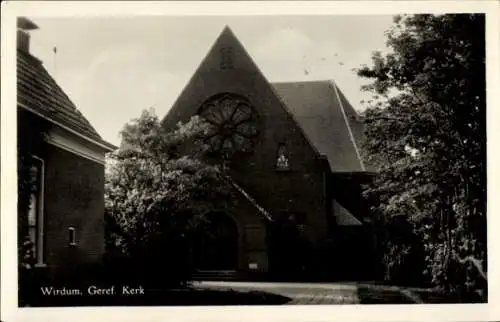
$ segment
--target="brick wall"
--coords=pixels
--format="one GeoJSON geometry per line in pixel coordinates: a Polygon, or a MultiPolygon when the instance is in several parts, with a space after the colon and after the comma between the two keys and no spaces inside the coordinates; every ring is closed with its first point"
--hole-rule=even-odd
{"type": "Polygon", "coordinates": [[[97,163],[54,146],[48,145],[45,157],[45,196],[44,200],[45,214],[45,260],[49,266],[54,267],[71,265],[98,261],[103,253],[104,245],[104,165],[97,163]],[[68,229],[71,225],[76,229],[76,246],[69,246],[69,233],[68,229]]]}
{"type": "Polygon", "coordinates": [[[170,111],[163,121],[164,126],[171,129],[179,122],[185,122],[198,111],[203,102],[213,96],[223,92],[235,93],[246,97],[254,107],[259,115],[260,129],[259,141],[252,155],[238,161],[234,166],[233,178],[264,207],[274,215],[290,211],[305,213],[307,222],[314,231],[313,238],[319,242],[325,239],[327,232],[325,193],[322,162],[318,160],[318,154],[308,141],[298,125],[278,98],[273,89],[239,43],[232,34],[225,32],[218,40],[191,79],[170,111]],[[291,171],[278,173],[275,169],[278,145],[284,142],[288,148],[291,171]],[[224,48],[231,48],[229,59],[224,48]],[[231,62],[228,68],[228,58],[231,62]]]}

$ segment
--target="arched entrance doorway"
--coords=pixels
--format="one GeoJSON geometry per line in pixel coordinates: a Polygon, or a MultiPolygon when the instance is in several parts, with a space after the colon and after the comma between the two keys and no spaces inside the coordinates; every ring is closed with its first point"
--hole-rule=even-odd
{"type": "Polygon", "coordinates": [[[207,222],[201,230],[196,239],[193,251],[193,258],[195,270],[236,270],[238,262],[238,232],[237,225],[231,216],[222,212],[217,212],[206,214],[207,222]]]}

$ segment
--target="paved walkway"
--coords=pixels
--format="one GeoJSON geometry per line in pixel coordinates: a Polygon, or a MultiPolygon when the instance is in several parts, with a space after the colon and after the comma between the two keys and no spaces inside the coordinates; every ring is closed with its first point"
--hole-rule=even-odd
{"type": "Polygon", "coordinates": [[[394,287],[369,284],[349,283],[286,283],[264,282],[203,281],[202,281],[194,284],[196,287],[208,289],[244,291],[261,291],[276,294],[287,297],[291,299],[287,304],[311,305],[330,304],[349,304],[372,303],[382,304],[383,303],[391,304],[402,303],[422,303],[421,299],[413,292],[409,289],[394,287]]]}

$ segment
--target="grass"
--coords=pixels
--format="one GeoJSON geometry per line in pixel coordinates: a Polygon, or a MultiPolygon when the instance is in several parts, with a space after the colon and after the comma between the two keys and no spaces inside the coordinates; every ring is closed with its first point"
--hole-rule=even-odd
{"type": "Polygon", "coordinates": [[[400,290],[385,289],[377,287],[358,286],[357,293],[361,304],[414,304],[415,302],[407,296],[399,291],[400,290]]]}

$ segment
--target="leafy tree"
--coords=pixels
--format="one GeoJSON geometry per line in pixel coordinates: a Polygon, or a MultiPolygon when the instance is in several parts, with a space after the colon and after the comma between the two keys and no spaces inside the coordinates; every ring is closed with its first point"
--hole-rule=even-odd
{"type": "Polygon", "coordinates": [[[125,126],[122,132],[122,143],[120,149],[110,157],[109,165],[106,171],[105,203],[108,233],[108,248],[144,266],[148,275],[154,278],[154,283],[159,283],[158,277],[170,273],[169,282],[181,281],[188,278],[190,241],[195,231],[205,220],[204,214],[219,209],[226,209],[232,200],[232,192],[220,168],[216,165],[207,164],[203,160],[206,149],[202,139],[207,129],[206,125],[199,117],[194,117],[187,123],[170,132],[165,130],[152,110],[145,110],[142,115],[125,126]],[[164,260],[167,265],[160,265],[164,260]]]}
{"type": "MultiPolygon", "coordinates": [[[[359,68],[358,75],[374,81],[363,88],[386,98],[365,112],[366,136],[365,151],[371,163],[380,171],[365,193],[382,225],[391,225],[397,217],[411,224],[413,233],[423,243],[425,268],[421,273],[437,286],[459,295],[459,301],[485,300],[487,295],[486,221],[485,43],[485,15],[469,14],[426,15],[396,16],[393,27],[387,32],[388,44],[392,51],[384,55],[378,51],[372,56],[373,66],[359,68]]],[[[388,228],[384,244],[389,264],[394,266],[399,261],[408,260],[411,249],[416,250],[411,238],[395,238],[388,228]]],[[[413,272],[406,278],[416,277],[413,272]]]]}

